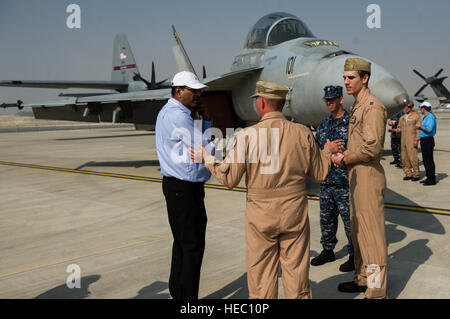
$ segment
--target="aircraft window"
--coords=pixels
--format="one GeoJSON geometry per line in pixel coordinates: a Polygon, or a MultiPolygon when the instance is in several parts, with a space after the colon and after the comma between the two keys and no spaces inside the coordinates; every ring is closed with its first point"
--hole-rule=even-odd
{"type": "Polygon", "coordinates": [[[270,33],[268,40],[268,46],[273,46],[296,38],[303,37],[311,37],[312,35],[310,31],[305,27],[301,21],[294,19],[287,19],[281,21],[276,25],[275,25],[270,33]]]}
{"type": "Polygon", "coordinates": [[[301,37],[314,37],[307,27],[297,18],[293,15],[281,12],[269,14],[261,18],[253,27],[248,34],[244,47],[249,49],[258,48],[263,48],[267,47],[267,36],[270,31],[269,46],[278,44],[285,41],[301,37]]]}

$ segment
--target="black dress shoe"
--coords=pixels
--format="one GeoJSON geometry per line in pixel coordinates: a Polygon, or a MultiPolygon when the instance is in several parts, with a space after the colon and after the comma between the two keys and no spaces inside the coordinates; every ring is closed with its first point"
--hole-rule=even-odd
{"type": "Polygon", "coordinates": [[[344,263],[340,265],[339,270],[342,272],[349,272],[355,270],[354,260],[354,256],[349,256],[349,259],[344,263]]]}
{"type": "Polygon", "coordinates": [[[428,179],[426,179],[419,182],[423,184],[428,182],[428,179]]]}
{"type": "Polygon", "coordinates": [[[410,176],[406,176],[402,179],[405,180],[410,180],[413,178],[410,176]]]}
{"type": "Polygon", "coordinates": [[[365,292],[367,288],[367,286],[360,286],[358,285],[353,281],[349,282],[339,283],[337,290],[341,292],[350,293],[365,292]]]}
{"type": "Polygon", "coordinates": [[[414,181],[418,181],[421,179],[418,177],[412,177],[412,179],[410,180],[414,181]]]}
{"type": "Polygon", "coordinates": [[[325,264],[325,263],[335,261],[335,256],[333,250],[326,250],[324,249],[319,255],[311,260],[311,265],[314,266],[319,266],[325,264]]]}
{"type": "Polygon", "coordinates": [[[422,185],[427,186],[437,185],[436,184],[436,182],[428,181],[427,181],[422,185]]]}
{"type": "Polygon", "coordinates": [[[393,161],[388,164],[392,164],[390,165],[395,164],[399,163],[400,162],[396,160],[393,161]]]}

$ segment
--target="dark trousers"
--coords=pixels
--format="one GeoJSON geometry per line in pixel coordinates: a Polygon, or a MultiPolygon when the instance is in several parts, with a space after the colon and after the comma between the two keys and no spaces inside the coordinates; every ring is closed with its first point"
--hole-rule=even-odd
{"type": "Polygon", "coordinates": [[[421,137],[420,140],[422,156],[427,178],[427,180],[434,183],[436,182],[435,169],[435,165],[433,156],[434,146],[435,146],[434,137],[421,137]]]}
{"type": "Polygon", "coordinates": [[[174,240],[172,250],[172,258],[169,282],[169,291],[171,296],[175,299],[197,299],[199,290],[200,272],[205,246],[205,239],[207,219],[204,203],[204,183],[195,183],[183,181],[172,177],[163,177],[163,192],[165,196],[167,207],[169,223],[171,228],[174,240]]]}
{"type": "Polygon", "coordinates": [[[320,185],[320,212],[321,242],[323,249],[329,250],[333,250],[338,242],[336,236],[338,225],[338,215],[341,215],[345,231],[348,241],[347,250],[350,256],[354,256],[354,249],[352,244],[350,218],[349,193],[349,186],[329,185],[320,185]]]}
{"type": "Polygon", "coordinates": [[[391,135],[391,146],[392,154],[394,158],[395,161],[400,162],[401,154],[401,134],[400,137],[399,137],[391,135]]]}

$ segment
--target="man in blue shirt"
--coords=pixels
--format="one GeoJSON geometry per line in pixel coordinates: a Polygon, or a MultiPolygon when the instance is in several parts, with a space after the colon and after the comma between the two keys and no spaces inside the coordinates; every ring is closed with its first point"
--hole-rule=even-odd
{"type": "MultiPolygon", "coordinates": [[[[339,269],[343,272],[348,272],[355,269],[354,262],[354,252],[350,230],[349,185],[347,168],[332,166],[325,180],[320,183],[320,212],[321,242],[323,249],[319,255],[311,260],[311,266],[319,266],[335,260],[334,249],[337,243],[336,235],[338,226],[338,216],[341,215],[348,241],[347,250],[349,254],[349,260],[341,265],[339,269]]],[[[348,112],[343,107],[342,86],[330,86],[324,88],[325,93],[324,98],[327,107],[331,114],[321,122],[316,131],[315,139],[322,150],[327,141],[342,140],[346,149],[347,143],[349,116],[348,112]]]]}
{"type": "Polygon", "coordinates": [[[436,133],[436,128],[437,128],[435,116],[431,112],[431,104],[427,102],[423,102],[420,107],[421,112],[424,116],[421,124],[416,124],[419,131],[420,142],[423,160],[424,165],[427,179],[423,182],[424,186],[436,185],[435,166],[433,155],[434,148],[435,144],[434,137],[436,133]]]}
{"type": "Polygon", "coordinates": [[[210,172],[205,168],[204,164],[191,162],[189,155],[189,148],[201,143],[206,147],[209,141],[202,137],[204,129],[210,127],[212,123],[204,113],[204,121],[194,121],[194,112],[207,113],[200,105],[201,89],[208,87],[203,85],[193,73],[184,71],[176,74],[172,82],[172,96],[158,114],[156,125],[156,147],[163,178],[162,186],[167,205],[168,217],[174,240],[172,250],[172,258],[169,282],[169,292],[174,299],[197,299],[198,295],[201,265],[204,252],[207,218],[204,203],[204,182],[210,178],[210,172]]]}

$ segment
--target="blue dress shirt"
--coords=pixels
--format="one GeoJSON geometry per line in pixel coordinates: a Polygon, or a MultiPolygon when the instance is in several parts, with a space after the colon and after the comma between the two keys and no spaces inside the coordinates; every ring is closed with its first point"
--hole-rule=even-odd
{"type": "Polygon", "coordinates": [[[210,178],[211,174],[206,168],[204,164],[191,162],[189,148],[193,148],[198,149],[197,144],[201,144],[206,147],[208,151],[214,153],[213,145],[207,138],[203,136],[203,132],[212,126],[212,121],[198,120],[195,121],[191,116],[191,111],[177,100],[171,97],[158,114],[155,128],[156,134],[156,148],[160,164],[162,175],[168,177],[174,177],[181,180],[192,182],[205,182],[210,178]]]}
{"type": "Polygon", "coordinates": [[[436,132],[436,129],[437,125],[435,116],[430,112],[424,116],[424,117],[421,124],[424,128],[431,131],[432,132],[428,133],[422,130],[419,130],[419,137],[431,137],[435,136],[436,132]]]}

